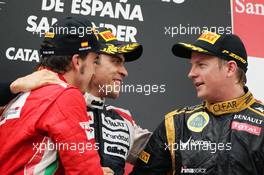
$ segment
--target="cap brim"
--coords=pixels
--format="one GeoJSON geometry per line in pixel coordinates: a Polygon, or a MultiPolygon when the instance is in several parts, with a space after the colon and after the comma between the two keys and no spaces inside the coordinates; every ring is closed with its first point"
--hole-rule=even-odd
{"type": "Polygon", "coordinates": [[[139,59],[143,52],[143,48],[142,45],[138,45],[136,46],[131,50],[127,52],[122,53],[124,54],[125,61],[128,62],[134,61],[138,59],[139,59]]]}
{"type": "Polygon", "coordinates": [[[206,54],[211,55],[211,53],[209,51],[197,46],[193,45],[194,44],[182,43],[178,43],[174,45],[173,45],[172,49],[172,53],[176,56],[184,58],[191,58],[191,55],[193,51],[206,54]]]}
{"type": "Polygon", "coordinates": [[[115,46],[113,48],[113,45],[103,45],[105,46],[101,49],[100,50],[101,53],[105,53],[111,55],[123,54],[125,59],[125,62],[129,62],[137,60],[141,56],[143,52],[143,46],[136,43],[129,43],[131,44],[127,44],[115,46]]]}

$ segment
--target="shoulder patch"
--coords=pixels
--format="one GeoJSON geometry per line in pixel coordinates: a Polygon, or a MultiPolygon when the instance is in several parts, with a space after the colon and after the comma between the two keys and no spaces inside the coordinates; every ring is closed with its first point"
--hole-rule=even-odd
{"type": "Polygon", "coordinates": [[[143,162],[147,164],[149,160],[150,156],[150,154],[144,151],[142,151],[139,156],[139,159],[143,161],[143,162]]]}
{"type": "Polygon", "coordinates": [[[111,110],[111,109],[115,111],[121,116],[132,123],[133,126],[135,122],[134,121],[130,112],[128,111],[130,110],[126,110],[122,108],[120,108],[113,106],[107,106],[106,108],[107,110],[111,110]]]}
{"type": "Polygon", "coordinates": [[[263,103],[259,102],[256,102],[254,106],[254,104],[249,107],[250,110],[264,117],[264,107],[263,103]]]}
{"type": "Polygon", "coordinates": [[[25,105],[27,99],[31,92],[30,90],[29,92],[23,93],[20,94],[9,103],[6,108],[0,116],[0,126],[6,122],[6,120],[18,118],[20,117],[20,114],[24,105],[25,105]]]}

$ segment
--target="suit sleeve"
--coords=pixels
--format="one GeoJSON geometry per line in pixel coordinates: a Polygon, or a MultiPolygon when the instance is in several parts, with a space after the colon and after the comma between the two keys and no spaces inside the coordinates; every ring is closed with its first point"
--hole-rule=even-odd
{"type": "Polygon", "coordinates": [[[147,144],[145,148],[141,153],[131,174],[129,175],[164,175],[168,173],[170,171],[171,167],[171,158],[170,154],[169,149],[167,146],[167,143],[165,125],[164,120],[154,132],[147,144]]]}
{"type": "Polygon", "coordinates": [[[128,156],[126,161],[132,164],[135,164],[138,157],[141,152],[145,147],[152,134],[153,133],[146,129],[142,129],[139,125],[135,124],[134,125],[134,137],[133,141],[134,141],[131,149],[128,156]]]}
{"type": "Polygon", "coordinates": [[[78,90],[74,89],[69,89],[62,93],[59,97],[45,114],[41,118],[38,122],[36,127],[41,131],[45,132],[51,139],[54,142],[58,145],[60,144],[64,144],[64,148],[60,147],[57,148],[59,155],[59,157],[65,170],[65,174],[96,175],[101,175],[103,174],[100,163],[100,159],[97,151],[98,147],[95,143],[94,139],[88,139],[89,132],[91,131],[89,127],[89,118],[87,115],[85,102],[82,95],[78,90]],[[65,150],[65,144],[68,146],[65,150]]]}

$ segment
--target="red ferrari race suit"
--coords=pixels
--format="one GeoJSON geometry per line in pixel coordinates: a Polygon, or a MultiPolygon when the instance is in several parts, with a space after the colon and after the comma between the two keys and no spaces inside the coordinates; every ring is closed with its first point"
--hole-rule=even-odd
{"type": "Polygon", "coordinates": [[[0,118],[0,175],[28,174],[30,175],[39,174],[67,174],[90,175],[99,175],[103,174],[100,164],[100,159],[96,150],[98,149],[95,143],[94,139],[87,139],[90,133],[89,122],[90,118],[87,115],[85,102],[83,96],[79,90],[66,84],[58,85],[50,85],[25,93],[19,95],[9,103],[0,118]]]}
{"type": "Polygon", "coordinates": [[[215,175],[264,175],[264,106],[255,100],[252,94],[246,89],[246,94],[239,98],[233,100],[221,102],[213,104],[206,103],[192,107],[188,107],[176,110],[168,114],[165,119],[155,131],[147,145],[141,154],[131,175],[165,175],[169,174],[174,175],[184,174],[215,175]]]}

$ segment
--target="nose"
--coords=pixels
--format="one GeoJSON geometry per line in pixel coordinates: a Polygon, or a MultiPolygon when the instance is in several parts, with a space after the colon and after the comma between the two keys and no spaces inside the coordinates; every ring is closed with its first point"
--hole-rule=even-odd
{"type": "Polygon", "coordinates": [[[188,78],[191,79],[195,79],[193,78],[197,77],[196,70],[195,72],[195,68],[192,64],[192,66],[188,74],[188,78]]]}
{"type": "Polygon", "coordinates": [[[119,68],[119,75],[120,73],[123,77],[127,77],[128,76],[128,72],[124,65],[121,65],[119,68]]]}

